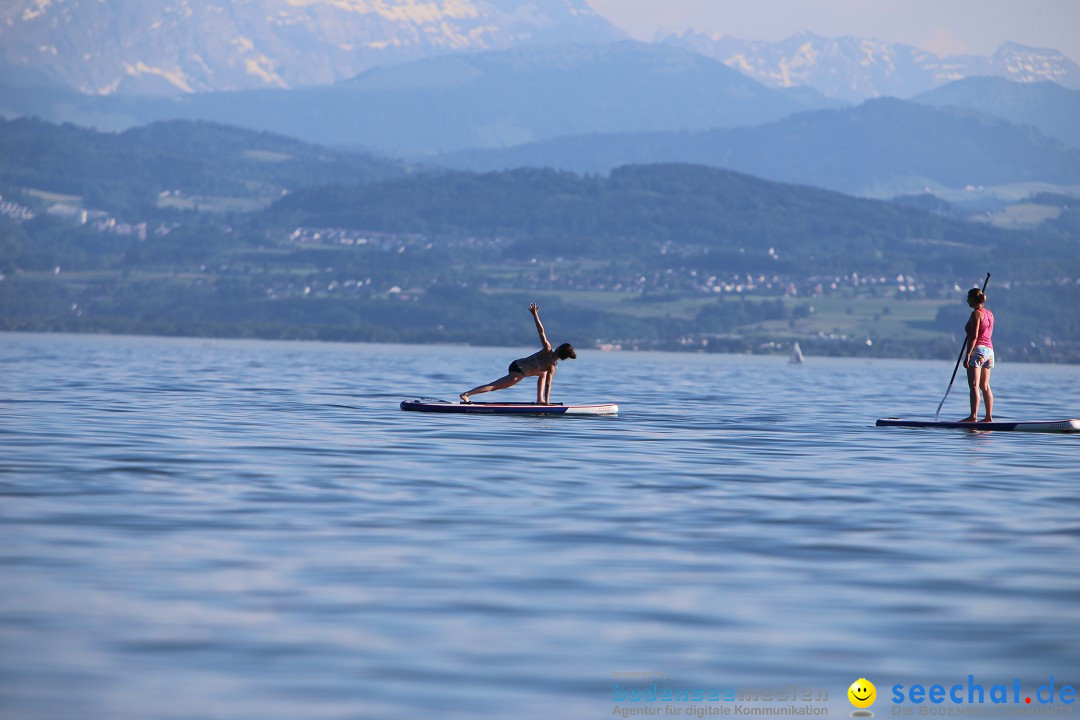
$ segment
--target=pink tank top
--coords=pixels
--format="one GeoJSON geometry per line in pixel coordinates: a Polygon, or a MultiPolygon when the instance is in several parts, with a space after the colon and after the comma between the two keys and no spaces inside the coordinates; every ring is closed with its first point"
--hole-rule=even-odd
{"type": "MultiPolygon", "coordinates": [[[[976,311],[976,314],[981,314],[982,316],[978,335],[975,339],[974,346],[984,346],[989,348],[993,348],[991,339],[994,326],[994,317],[991,311],[984,308],[980,311],[976,311]]],[[[970,318],[965,326],[966,333],[971,333],[973,318],[970,318]]]]}

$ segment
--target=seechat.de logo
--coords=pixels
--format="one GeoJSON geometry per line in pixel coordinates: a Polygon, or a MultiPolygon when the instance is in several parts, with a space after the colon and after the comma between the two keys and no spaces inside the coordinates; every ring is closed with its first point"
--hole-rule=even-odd
{"type": "Polygon", "coordinates": [[[927,703],[931,705],[983,704],[1002,705],[1010,704],[1025,705],[1051,705],[1057,703],[1070,706],[1075,702],[1076,690],[1072,685],[1058,685],[1056,700],[1054,679],[1051,675],[1048,683],[1038,687],[1035,693],[1029,694],[1023,691],[1021,681],[1015,677],[1010,685],[996,684],[987,687],[977,682],[974,675],[969,675],[967,683],[922,685],[913,683],[909,688],[902,684],[892,685],[892,703],[897,704],[908,702],[915,705],[927,703]]]}

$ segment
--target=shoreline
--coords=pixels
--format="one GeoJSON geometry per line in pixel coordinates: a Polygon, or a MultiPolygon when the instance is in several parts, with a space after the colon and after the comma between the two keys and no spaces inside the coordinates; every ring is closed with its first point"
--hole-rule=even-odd
{"type": "MultiPolygon", "coordinates": [[[[808,339],[782,340],[747,336],[739,338],[710,339],[707,344],[693,344],[682,341],[643,341],[625,340],[578,345],[580,350],[602,353],[632,353],[647,352],[771,357],[781,359],[791,357],[793,341],[799,343],[807,364],[812,364],[815,358],[845,358],[871,360],[911,360],[933,362],[955,362],[960,347],[938,340],[922,342],[879,340],[868,346],[864,342],[808,339]]],[[[276,342],[281,343],[310,342],[342,345],[431,346],[502,349],[532,347],[527,343],[504,343],[496,344],[437,338],[414,340],[342,337],[341,328],[327,334],[337,337],[326,337],[316,333],[198,332],[177,333],[163,332],[135,332],[100,327],[91,329],[63,328],[0,328],[0,335],[93,336],[140,339],[155,339],[276,342]]],[[[1080,343],[1075,346],[1039,348],[1011,348],[1002,344],[998,350],[998,362],[1068,366],[1080,364],[1080,343]]]]}

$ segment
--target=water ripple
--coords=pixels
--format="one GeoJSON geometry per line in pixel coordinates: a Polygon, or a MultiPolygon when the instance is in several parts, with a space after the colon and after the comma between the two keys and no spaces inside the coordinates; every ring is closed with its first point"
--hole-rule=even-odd
{"type": "MultiPolygon", "coordinates": [[[[663,669],[680,683],[771,686],[781,682],[837,688],[835,712],[848,712],[841,690],[859,675],[906,683],[966,675],[1040,682],[1074,673],[1080,622],[1076,463],[1079,438],[877,429],[876,416],[931,415],[943,390],[946,363],[811,359],[794,369],[779,358],[586,352],[558,375],[557,398],[620,403],[615,418],[432,417],[398,411],[397,402],[409,396],[450,397],[501,369],[519,350],[15,335],[0,340],[0,446],[0,706],[19,718],[300,717],[592,718],[609,715],[612,671],[663,669]]],[[[1002,417],[1080,415],[1080,369],[1002,364],[995,376],[1002,417]]],[[[529,387],[505,396],[528,399],[529,387]]]]}

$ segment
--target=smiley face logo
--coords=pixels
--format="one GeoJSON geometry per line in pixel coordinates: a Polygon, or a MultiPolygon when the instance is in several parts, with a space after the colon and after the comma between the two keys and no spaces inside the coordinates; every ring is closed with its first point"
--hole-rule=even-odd
{"type": "Polygon", "coordinates": [[[853,706],[860,708],[867,708],[873,704],[876,698],[876,688],[871,682],[864,678],[860,678],[851,685],[848,690],[848,697],[853,706]]]}

